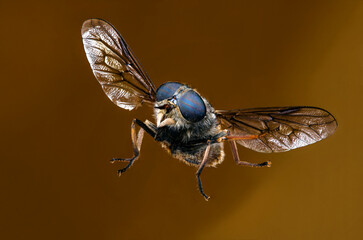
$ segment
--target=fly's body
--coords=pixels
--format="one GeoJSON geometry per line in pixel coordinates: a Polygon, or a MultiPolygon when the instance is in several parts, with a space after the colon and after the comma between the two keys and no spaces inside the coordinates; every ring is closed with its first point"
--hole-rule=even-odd
{"type": "Polygon", "coordinates": [[[156,88],[123,38],[111,24],[99,19],[89,19],[82,24],[82,35],[84,47],[89,62],[96,78],[111,101],[121,108],[132,110],[145,104],[151,105],[154,109],[155,124],[149,120],[143,121],[134,118],[131,125],[131,136],[134,153],[133,158],[114,158],[111,162],[119,161],[129,163],[118,171],[119,175],[126,171],[139,157],[143,137],[145,132],[158,142],[174,157],[198,168],[196,174],[199,190],[206,200],[210,199],[203,191],[200,176],[204,167],[215,166],[223,161],[224,157],[223,147],[225,142],[229,142],[235,162],[239,165],[253,167],[269,167],[271,162],[253,163],[239,160],[237,144],[258,152],[269,153],[287,151],[314,143],[331,135],[337,127],[337,123],[334,117],[328,112],[322,108],[303,106],[256,108],[252,109],[216,110],[195,90],[184,84],[176,82],[167,82],[156,88]],[[137,133],[136,126],[141,127],[137,133]]]}
{"type": "MultiPolygon", "coordinates": [[[[149,122],[150,126],[154,128],[156,132],[155,140],[161,142],[162,146],[166,148],[172,155],[172,156],[189,164],[199,165],[203,159],[204,153],[208,145],[208,141],[212,140],[216,136],[220,136],[224,135],[217,120],[214,110],[207,100],[202,97],[194,90],[182,84],[169,82],[162,85],[157,91],[156,95],[160,96],[154,106],[154,113],[157,127],[149,122]],[[195,113],[199,113],[201,120],[195,122],[189,121],[185,119],[179,106],[180,101],[184,104],[183,109],[185,113],[195,117],[195,113]],[[163,96],[157,92],[165,90],[168,87],[175,85],[177,89],[173,94],[174,88],[168,89],[170,96],[163,96]]],[[[206,166],[214,166],[224,160],[223,143],[213,143],[210,148],[210,152],[206,161],[206,166]]]]}

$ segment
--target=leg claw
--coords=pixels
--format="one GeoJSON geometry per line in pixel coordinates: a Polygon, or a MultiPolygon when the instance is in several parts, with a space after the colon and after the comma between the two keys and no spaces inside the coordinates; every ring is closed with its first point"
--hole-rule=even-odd
{"type": "Polygon", "coordinates": [[[118,176],[121,176],[122,174],[123,173],[132,165],[134,160],[136,159],[133,158],[131,159],[127,159],[128,163],[129,162],[127,166],[122,169],[118,170],[118,176]]]}
{"type": "Polygon", "coordinates": [[[121,176],[124,171],[123,169],[117,171],[119,178],[121,176]]]}
{"type": "Polygon", "coordinates": [[[210,196],[208,196],[204,194],[203,196],[207,202],[210,198],[210,196]]]}

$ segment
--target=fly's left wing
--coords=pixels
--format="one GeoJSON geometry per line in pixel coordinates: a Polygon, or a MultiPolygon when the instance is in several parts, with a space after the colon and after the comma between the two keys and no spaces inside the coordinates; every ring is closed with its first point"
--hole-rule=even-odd
{"type": "Polygon", "coordinates": [[[232,137],[240,144],[245,147],[255,151],[267,153],[276,152],[282,152],[309,145],[326,138],[335,132],[337,125],[335,118],[328,112],[320,108],[312,107],[299,106],[297,107],[277,107],[233,110],[217,110],[216,114],[220,121],[223,128],[229,130],[232,137]]]}
{"type": "Polygon", "coordinates": [[[81,30],[85,52],[88,60],[95,76],[101,85],[105,93],[113,103],[120,107],[128,110],[132,110],[140,106],[145,102],[152,103],[155,101],[155,95],[156,89],[154,85],[123,38],[113,26],[105,21],[100,19],[89,19],[84,22],[81,30]]]}

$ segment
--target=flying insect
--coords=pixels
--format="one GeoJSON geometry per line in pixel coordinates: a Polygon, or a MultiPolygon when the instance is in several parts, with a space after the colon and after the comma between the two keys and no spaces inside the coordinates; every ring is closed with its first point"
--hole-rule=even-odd
{"type": "Polygon", "coordinates": [[[127,162],[127,166],[117,171],[120,176],[139,158],[144,131],[162,145],[173,157],[197,168],[196,174],[199,190],[206,200],[210,198],[204,193],[200,177],[204,167],[216,166],[224,160],[224,142],[229,142],[235,162],[239,165],[251,167],[270,167],[272,162],[252,163],[240,160],[237,148],[237,143],[245,147],[261,153],[283,152],[308,145],[326,138],[335,132],[337,125],[335,118],[327,111],[321,108],[304,106],[256,108],[252,109],[222,110],[215,110],[207,100],[200,95],[198,91],[185,84],[174,82],[167,82],[156,88],[126,42],[116,29],[109,23],[100,19],[89,19],[84,22],[81,30],[85,53],[93,72],[105,93],[112,102],[123,109],[132,110],[144,105],[151,105],[154,111],[155,123],[149,120],[143,121],[134,118],[131,125],[131,137],[134,154],[133,158],[114,158],[110,162],[127,162]],[[137,133],[136,126],[141,127],[137,133]]]}

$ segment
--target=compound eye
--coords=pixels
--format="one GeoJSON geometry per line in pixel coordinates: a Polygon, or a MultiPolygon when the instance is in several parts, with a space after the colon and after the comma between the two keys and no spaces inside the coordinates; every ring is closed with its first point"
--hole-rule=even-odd
{"type": "Polygon", "coordinates": [[[206,107],[203,100],[199,95],[199,94],[192,90],[190,90],[182,95],[182,96],[178,97],[178,106],[180,110],[181,113],[185,119],[191,122],[197,122],[201,120],[205,117],[206,113],[206,107]]]}
{"type": "Polygon", "coordinates": [[[157,89],[156,96],[156,100],[159,101],[163,101],[161,100],[172,98],[175,93],[183,84],[175,82],[168,82],[163,84],[157,89]]]}

